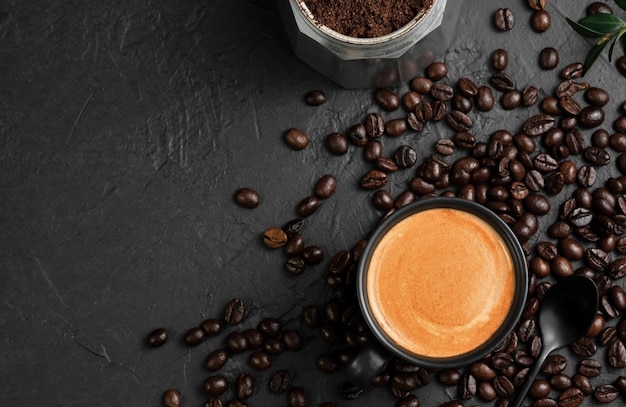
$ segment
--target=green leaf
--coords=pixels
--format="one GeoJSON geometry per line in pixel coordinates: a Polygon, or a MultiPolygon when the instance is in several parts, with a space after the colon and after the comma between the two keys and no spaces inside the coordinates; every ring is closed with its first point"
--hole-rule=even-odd
{"type": "Polygon", "coordinates": [[[624,54],[626,54],[626,36],[623,36],[621,39],[622,46],[624,54]]]}
{"type": "Polygon", "coordinates": [[[626,0],[615,0],[616,3],[621,9],[626,10],[626,0]]]}
{"type": "Polygon", "coordinates": [[[587,55],[587,56],[583,65],[583,77],[585,74],[589,70],[596,60],[600,55],[603,50],[608,44],[608,42],[602,42],[602,43],[594,45],[590,50],[587,55]]]}
{"type": "Polygon", "coordinates": [[[624,23],[622,19],[612,14],[604,13],[600,13],[587,16],[579,20],[578,19],[578,23],[584,27],[595,32],[606,34],[611,33],[621,28],[624,23]]]}
{"type": "Polygon", "coordinates": [[[579,34],[585,37],[594,38],[602,37],[604,34],[601,33],[590,29],[569,18],[570,17],[566,17],[567,22],[568,22],[573,29],[579,34]]]}
{"type": "Polygon", "coordinates": [[[613,53],[615,46],[619,41],[622,36],[626,33],[626,29],[623,29],[619,31],[619,32],[614,38],[612,43],[609,49],[608,58],[608,59],[611,63],[612,59],[613,53]]]}

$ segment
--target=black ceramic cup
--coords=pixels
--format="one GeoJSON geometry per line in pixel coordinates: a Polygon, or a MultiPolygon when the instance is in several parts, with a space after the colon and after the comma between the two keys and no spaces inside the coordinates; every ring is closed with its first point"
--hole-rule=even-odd
{"type": "Polygon", "coordinates": [[[440,369],[463,366],[480,359],[502,343],[516,325],[523,311],[528,291],[528,271],[523,249],[512,231],[502,219],[490,210],[477,203],[457,198],[445,198],[430,198],[418,201],[401,208],[388,218],[373,232],[363,253],[358,267],[357,280],[357,293],[361,310],[368,325],[380,345],[367,348],[357,356],[348,369],[348,374],[352,382],[364,387],[392,355],[420,366],[440,369]],[[367,277],[370,270],[373,255],[381,240],[399,223],[416,213],[438,208],[448,208],[474,215],[485,222],[501,239],[510,257],[513,268],[514,280],[512,301],[503,321],[487,339],[471,350],[445,357],[436,357],[416,353],[400,345],[389,336],[374,315],[372,308],[372,300],[368,298],[367,277]]]}

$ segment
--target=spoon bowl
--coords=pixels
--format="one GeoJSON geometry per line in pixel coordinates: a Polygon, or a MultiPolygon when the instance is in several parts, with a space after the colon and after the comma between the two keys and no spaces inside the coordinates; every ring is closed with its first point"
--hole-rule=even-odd
{"type": "Polygon", "coordinates": [[[512,406],[517,407],[521,406],[527,392],[546,358],[552,351],[572,343],[584,335],[593,321],[598,309],[599,295],[595,282],[589,278],[581,275],[573,275],[562,280],[553,285],[546,293],[539,311],[539,325],[542,341],[542,350],[512,406]]]}

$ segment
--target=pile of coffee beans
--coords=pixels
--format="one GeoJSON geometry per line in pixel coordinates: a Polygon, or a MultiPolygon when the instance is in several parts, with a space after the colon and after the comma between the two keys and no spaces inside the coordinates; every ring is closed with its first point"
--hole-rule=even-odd
{"type": "MultiPolygon", "coordinates": [[[[509,51],[497,48],[490,54],[488,63],[493,72],[485,84],[468,77],[452,79],[445,63],[437,60],[424,69],[423,74],[412,79],[404,92],[383,88],[374,90],[372,99],[381,111],[369,113],[342,132],[331,132],[322,141],[332,157],[358,151],[369,168],[353,181],[369,195],[382,220],[413,201],[442,195],[475,201],[495,212],[508,224],[524,248],[530,272],[529,297],[517,328],[492,352],[472,365],[437,371],[396,359],[372,379],[371,387],[389,390],[398,406],[420,406],[419,389],[434,384],[443,388],[440,407],[462,407],[465,403],[507,406],[525,380],[543,346],[536,317],[545,293],[555,281],[573,274],[583,274],[596,281],[601,297],[598,313],[587,333],[566,351],[551,354],[533,383],[528,396],[536,407],[577,407],[592,398],[596,404],[626,400],[626,294],[623,282],[626,270],[626,100],[615,120],[606,122],[610,92],[582,80],[582,63],[572,63],[560,68],[560,82],[543,98],[534,84],[519,85],[508,73],[509,51]],[[473,123],[493,110],[498,102],[502,110],[528,109],[527,119],[484,135],[473,123]],[[451,136],[433,140],[432,151],[425,155],[412,142],[414,136],[435,125],[446,126],[451,136]],[[395,174],[411,174],[400,193],[393,195],[387,185],[400,185],[395,174]],[[388,139],[402,140],[390,155],[384,155],[384,145],[388,139]],[[546,239],[535,237],[544,224],[546,239]]],[[[284,329],[279,319],[265,318],[255,327],[232,329],[245,322],[245,307],[242,299],[232,299],[221,318],[207,320],[186,332],[184,339],[189,346],[197,346],[210,336],[225,335],[223,346],[210,352],[203,365],[210,373],[201,386],[209,397],[204,407],[248,405],[260,375],[267,375],[271,393],[285,393],[287,406],[306,406],[309,389],[292,385],[289,371],[271,369],[274,359],[284,352],[306,349],[300,337],[313,333],[328,345],[328,351],[315,357],[316,368],[325,375],[341,371],[363,346],[374,341],[358,306],[355,284],[357,265],[367,242],[367,235],[350,248],[336,251],[326,263],[324,282],[334,295],[325,304],[306,304],[301,313],[302,331],[284,329]],[[236,354],[248,354],[249,371],[242,371],[234,380],[218,373],[236,354]],[[236,396],[223,405],[220,398],[231,388],[236,396]]],[[[318,245],[305,243],[306,224],[337,191],[338,179],[326,173],[311,187],[311,194],[293,204],[296,216],[281,226],[271,225],[261,235],[266,247],[284,252],[286,275],[298,276],[324,260],[324,250],[318,245]]],[[[540,33],[550,29],[551,18],[546,0],[528,0],[531,29],[540,33]]],[[[286,145],[295,150],[304,150],[314,140],[303,131],[292,127],[283,134],[286,145]]],[[[561,66],[557,49],[548,46],[537,54],[537,69],[552,70],[561,66]]],[[[492,19],[497,30],[505,32],[515,29],[515,17],[510,9],[502,8],[495,11],[492,19]]],[[[243,188],[235,192],[234,201],[245,208],[256,208],[260,200],[255,190],[243,188]]],[[[161,327],[148,335],[149,346],[160,347],[170,339],[167,331],[161,327]]],[[[318,107],[326,102],[325,92],[316,89],[304,96],[305,104],[318,107]]],[[[358,398],[364,390],[347,383],[338,391],[344,399],[358,398]]],[[[174,389],[163,394],[163,406],[181,406],[181,395],[174,389]]],[[[594,3],[587,8],[588,13],[602,12],[606,3],[594,3]]]]}

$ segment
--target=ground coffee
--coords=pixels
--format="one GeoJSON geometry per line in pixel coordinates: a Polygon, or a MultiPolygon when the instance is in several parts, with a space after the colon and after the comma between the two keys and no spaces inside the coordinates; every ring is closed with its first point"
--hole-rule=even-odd
{"type": "Polygon", "coordinates": [[[305,3],[318,23],[326,26],[342,34],[353,37],[364,38],[379,37],[390,33],[409,23],[415,16],[432,6],[433,0],[399,0],[391,2],[384,0],[306,0],[305,3]]]}

